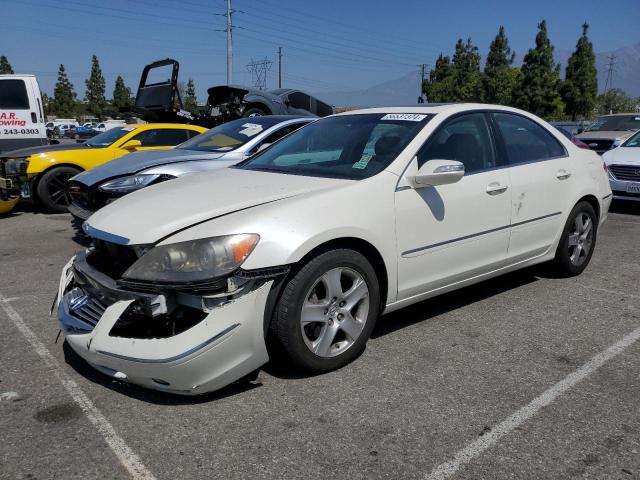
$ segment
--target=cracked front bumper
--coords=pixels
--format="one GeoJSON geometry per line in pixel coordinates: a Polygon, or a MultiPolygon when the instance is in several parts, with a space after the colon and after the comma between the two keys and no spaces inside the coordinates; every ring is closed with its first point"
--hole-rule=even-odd
{"type": "Polygon", "coordinates": [[[256,288],[210,310],[200,322],[179,334],[165,338],[130,338],[110,335],[113,327],[132,302],[144,300],[154,303],[149,295],[119,290],[112,280],[84,265],[79,270],[73,265],[79,261],[74,257],[63,270],[58,293],[58,318],[62,331],[73,350],[97,370],[118,379],[153,389],[188,395],[194,395],[217,390],[249,374],[267,362],[268,358],[264,337],[263,316],[272,281],[266,281],[256,288]],[[75,280],[87,281],[92,281],[91,292],[86,297],[97,302],[91,310],[92,316],[80,315],[78,306],[86,307],[85,295],[79,295],[75,280]],[[97,292],[105,293],[102,299],[91,296],[97,292]]]}

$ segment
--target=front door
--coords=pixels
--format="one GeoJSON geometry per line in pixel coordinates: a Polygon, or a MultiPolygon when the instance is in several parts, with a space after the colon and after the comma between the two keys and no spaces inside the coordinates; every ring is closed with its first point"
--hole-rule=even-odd
{"type": "Polygon", "coordinates": [[[396,193],[398,261],[398,300],[404,299],[448,286],[501,267],[505,263],[509,238],[511,192],[508,168],[495,168],[501,166],[489,126],[487,114],[479,112],[458,116],[446,122],[432,134],[414,160],[413,172],[428,160],[437,159],[457,160],[465,164],[465,175],[461,180],[453,184],[415,189],[407,186],[401,186],[396,193]]]}

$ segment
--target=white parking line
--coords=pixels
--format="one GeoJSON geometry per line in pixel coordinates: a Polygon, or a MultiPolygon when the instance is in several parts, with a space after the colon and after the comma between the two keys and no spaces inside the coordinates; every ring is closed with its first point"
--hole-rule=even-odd
{"type": "Polygon", "coordinates": [[[114,428],[73,379],[63,371],[60,364],[39,339],[35,333],[30,329],[18,313],[8,302],[9,300],[0,293],[0,306],[14,325],[22,334],[64,387],[67,392],[83,411],[89,420],[96,428],[124,467],[134,480],[155,480],[154,476],[145,466],[140,459],[116,432],[114,428]]]}
{"type": "Polygon", "coordinates": [[[530,403],[512,414],[481,437],[467,445],[456,453],[450,461],[441,464],[434,468],[424,479],[429,480],[441,480],[446,479],[456,474],[458,470],[495,444],[504,436],[508,434],[535,415],[541,409],[550,404],[577,384],[592,374],[607,362],[621,353],[630,346],[640,339],[640,327],[639,327],[605,350],[595,356],[588,362],[548,389],[530,403]]]}

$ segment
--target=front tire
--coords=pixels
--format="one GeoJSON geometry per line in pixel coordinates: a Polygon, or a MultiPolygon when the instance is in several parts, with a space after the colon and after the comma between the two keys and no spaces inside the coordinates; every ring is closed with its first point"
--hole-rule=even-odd
{"type": "Polygon", "coordinates": [[[261,108],[255,107],[247,109],[243,114],[243,117],[255,117],[268,115],[268,112],[261,108]]]}
{"type": "Polygon", "coordinates": [[[64,213],[68,211],[68,206],[72,200],[67,187],[67,181],[72,177],[78,174],[81,170],[73,167],[65,166],[53,168],[44,173],[37,184],[36,191],[38,201],[47,211],[55,213],[64,213]]]}
{"type": "Polygon", "coordinates": [[[274,318],[270,326],[270,336],[280,357],[284,357],[289,364],[300,370],[325,371],[336,369],[350,363],[363,351],[380,312],[380,296],[378,279],[372,266],[362,254],[349,249],[333,249],[320,254],[301,267],[288,282],[276,307],[274,318]]]}
{"type": "Polygon", "coordinates": [[[554,262],[556,270],[561,274],[567,276],[573,276],[581,274],[586,268],[589,263],[596,245],[598,218],[591,204],[585,201],[581,201],[574,207],[569,216],[558,245],[554,262]]]}

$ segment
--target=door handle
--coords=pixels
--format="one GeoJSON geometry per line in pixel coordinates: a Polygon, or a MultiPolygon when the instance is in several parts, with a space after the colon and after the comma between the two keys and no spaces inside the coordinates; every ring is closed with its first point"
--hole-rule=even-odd
{"type": "Polygon", "coordinates": [[[497,195],[503,193],[508,189],[508,185],[503,185],[497,182],[491,182],[486,188],[486,193],[490,195],[497,195]]]}
{"type": "Polygon", "coordinates": [[[569,178],[571,175],[572,174],[568,171],[563,169],[560,169],[556,174],[557,179],[561,180],[565,180],[569,178]]]}

